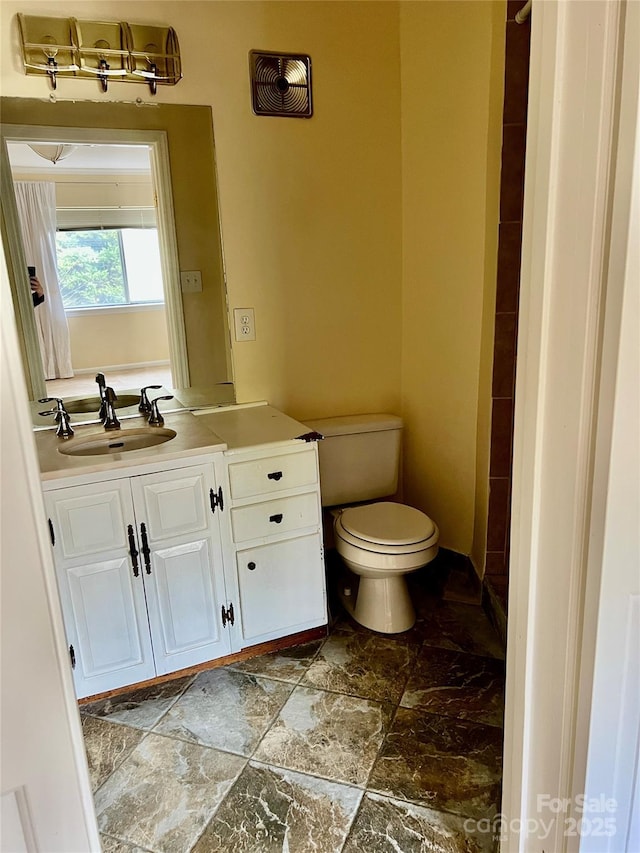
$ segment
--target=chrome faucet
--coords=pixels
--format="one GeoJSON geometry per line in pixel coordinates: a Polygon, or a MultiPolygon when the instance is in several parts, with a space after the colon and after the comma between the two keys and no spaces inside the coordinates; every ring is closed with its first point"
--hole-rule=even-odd
{"type": "Polygon", "coordinates": [[[120,429],[120,423],[116,415],[114,403],[117,397],[112,387],[107,386],[105,389],[105,399],[104,403],[105,407],[105,414],[103,424],[105,430],[115,430],[120,429]]]}
{"type": "Polygon", "coordinates": [[[41,398],[38,402],[56,402],[56,408],[38,413],[42,416],[54,415],[58,426],[56,432],[56,436],[63,439],[69,438],[74,435],[74,431],[70,424],[70,417],[64,406],[63,398],[41,398]]]}
{"type": "Polygon", "coordinates": [[[164,419],[158,408],[158,402],[161,400],[169,400],[173,399],[173,395],[164,395],[166,396],[161,396],[155,399],[151,402],[151,411],[148,422],[149,426],[160,427],[164,426],[164,419]]]}

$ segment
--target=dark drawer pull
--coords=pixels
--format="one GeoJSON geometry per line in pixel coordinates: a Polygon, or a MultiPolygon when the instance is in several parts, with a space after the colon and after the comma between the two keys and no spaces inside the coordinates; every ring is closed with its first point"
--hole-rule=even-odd
{"type": "Polygon", "coordinates": [[[248,570],[253,571],[256,569],[256,563],[252,561],[247,564],[247,566],[248,570]]]}
{"type": "Polygon", "coordinates": [[[269,517],[269,521],[274,523],[279,524],[282,522],[283,518],[283,513],[278,513],[280,514],[275,514],[269,517]]]}
{"type": "Polygon", "coordinates": [[[275,471],[277,472],[272,472],[267,474],[267,478],[271,480],[279,481],[282,477],[283,475],[282,471],[275,471]]]}

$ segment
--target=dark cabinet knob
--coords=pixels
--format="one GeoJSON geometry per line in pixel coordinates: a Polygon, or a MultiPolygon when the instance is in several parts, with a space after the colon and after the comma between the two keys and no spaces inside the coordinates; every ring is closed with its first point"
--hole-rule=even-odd
{"type": "Polygon", "coordinates": [[[275,471],[277,472],[272,472],[267,474],[267,478],[271,480],[279,481],[282,477],[283,475],[282,471],[275,471]]]}
{"type": "Polygon", "coordinates": [[[273,515],[269,517],[269,521],[273,523],[279,524],[281,523],[283,519],[283,515],[282,513],[278,513],[273,515]]]}
{"type": "Polygon", "coordinates": [[[247,568],[251,571],[254,571],[256,568],[256,563],[252,561],[247,564],[247,568]]]}

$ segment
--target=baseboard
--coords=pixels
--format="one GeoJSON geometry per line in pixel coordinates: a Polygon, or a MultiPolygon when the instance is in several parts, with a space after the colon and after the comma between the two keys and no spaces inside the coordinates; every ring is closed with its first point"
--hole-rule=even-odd
{"type": "Polygon", "coordinates": [[[187,676],[196,675],[202,672],[241,662],[257,656],[268,654],[312,641],[327,638],[327,626],[323,625],[277,639],[268,641],[257,645],[246,647],[240,651],[190,667],[182,669],[144,681],[127,685],[101,693],[83,697],[77,700],[80,706],[99,700],[116,696],[170,681],[187,676]]]}
{"type": "Polygon", "coordinates": [[[74,369],[74,375],[95,374],[98,372],[119,372],[131,370],[146,369],[154,367],[170,367],[170,361],[166,360],[155,361],[109,365],[102,365],[99,367],[74,369]]]}

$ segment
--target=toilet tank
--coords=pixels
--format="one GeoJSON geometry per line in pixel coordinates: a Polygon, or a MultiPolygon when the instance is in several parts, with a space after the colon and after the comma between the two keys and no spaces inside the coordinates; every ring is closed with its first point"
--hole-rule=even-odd
{"type": "Polygon", "coordinates": [[[367,415],[351,415],[306,421],[307,426],[325,436],[319,443],[320,480],[322,502],[323,506],[334,506],[365,501],[392,495],[397,491],[401,441],[402,419],[392,414],[371,414],[367,415]]]}

